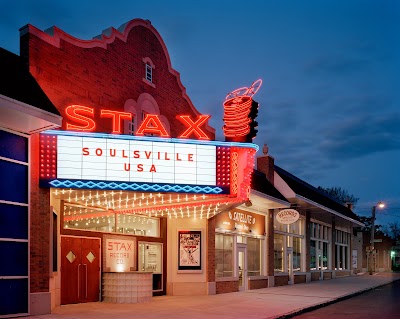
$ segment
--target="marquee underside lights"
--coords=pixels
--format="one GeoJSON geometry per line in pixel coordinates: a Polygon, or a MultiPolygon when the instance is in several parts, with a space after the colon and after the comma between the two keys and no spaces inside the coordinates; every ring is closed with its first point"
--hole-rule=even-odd
{"type": "Polygon", "coordinates": [[[155,193],[91,189],[64,189],[56,188],[51,191],[53,198],[64,201],[64,221],[71,222],[85,222],[92,223],[95,219],[112,218],[116,215],[141,215],[149,217],[154,217],[185,218],[189,217],[200,218],[210,218],[221,211],[237,204],[238,199],[224,195],[165,193],[160,192],[155,193]]]}

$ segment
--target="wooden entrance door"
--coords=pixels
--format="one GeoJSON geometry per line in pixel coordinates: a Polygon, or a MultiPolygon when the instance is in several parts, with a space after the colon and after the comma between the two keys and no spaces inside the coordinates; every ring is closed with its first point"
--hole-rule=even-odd
{"type": "Polygon", "coordinates": [[[61,238],[61,304],[69,304],[99,301],[100,281],[100,239],[96,238],[87,238],[63,236],[61,238]]]}

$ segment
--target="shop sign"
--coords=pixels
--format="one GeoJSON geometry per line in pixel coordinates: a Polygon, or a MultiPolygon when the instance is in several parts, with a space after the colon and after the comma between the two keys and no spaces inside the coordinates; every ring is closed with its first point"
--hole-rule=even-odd
{"type": "Polygon", "coordinates": [[[293,209],[285,209],[277,213],[276,218],[277,221],[282,224],[291,224],[297,221],[298,220],[300,215],[299,212],[293,209]]]}
{"type": "Polygon", "coordinates": [[[248,211],[237,209],[235,209],[228,212],[224,212],[220,213],[216,216],[216,228],[223,230],[235,231],[241,233],[248,233],[254,235],[265,235],[265,216],[256,214],[248,211]]]}
{"type": "Polygon", "coordinates": [[[112,272],[127,272],[134,268],[135,240],[127,240],[111,238],[112,239],[106,239],[106,249],[105,247],[106,255],[106,267],[112,272]]]}

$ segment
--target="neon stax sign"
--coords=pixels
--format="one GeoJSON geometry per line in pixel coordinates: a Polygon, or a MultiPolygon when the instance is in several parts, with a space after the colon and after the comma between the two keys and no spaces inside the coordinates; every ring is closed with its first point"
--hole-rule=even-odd
{"type": "MultiPolygon", "coordinates": [[[[66,119],[69,121],[66,124],[66,129],[79,131],[92,132],[96,131],[96,123],[93,118],[95,114],[95,109],[89,107],[78,105],[70,105],[65,110],[66,119]],[[74,123],[69,123],[70,120],[74,123]]],[[[207,135],[200,127],[207,122],[211,115],[199,115],[197,119],[193,120],[187,115],[178,115],[176,118],[182,122],[187,127],[186,130],[179,135],[179,138],[188,138],[193,135],[202,140],[207,140],[211,139],[207,135]]],[[[167,131],[158,116],[153,114],[146,114],[146,115],[143,121],[134,134],[138,136],[143,136],[146,134],[155,134],[161,137],[170,137],[167,131]]],[[[122,121],[125,120],[132,121],[133,117],[133,113],[102,109],[100,112],[100,118],[110,118],[112,122],[112,134],[122,134],[122,121]]]]}

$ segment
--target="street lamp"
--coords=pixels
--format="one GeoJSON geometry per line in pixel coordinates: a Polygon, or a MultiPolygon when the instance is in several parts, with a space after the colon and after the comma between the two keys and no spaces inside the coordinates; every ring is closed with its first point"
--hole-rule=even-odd
{"type": "Polygon", "coordinates": [[[371,234],[369,259],[369,274],[371,275],[375,272],[375,268],[374,255],[375,257],[374,250],[374,244],[375,238],[374,240],[375,228],[375,217],[376,209],[377,207],[381,209],[385,207],[385,205],[383,202],[379,201],[377,204],[372,207],[372,213],[371,230],[371,234]]]}

